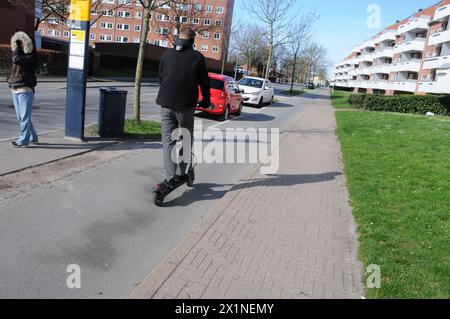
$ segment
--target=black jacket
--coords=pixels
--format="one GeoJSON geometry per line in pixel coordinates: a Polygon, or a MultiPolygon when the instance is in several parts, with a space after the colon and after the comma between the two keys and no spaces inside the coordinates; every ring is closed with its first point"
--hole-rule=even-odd
{"type": "Polygon", "coordinates": [[[203,102],[209,105],[210,97],[210,87],[208,74],[204,56],[191,48],[179,51],[174,48],[165,52],[161,58],[159,71],[160,81],[160,90],[156,102],[163,107],[182,110],[195,108],[198,102],[198,86],[200,85],[203,98],[203,102]]]}
{"type": "Polygon", "coordinates": [[[13,64],[11,74],[8,79],[9,87],[14,88],[28,87],[34,90],[37,83],[36,76],[35,71],[36,73],[37,59],[34,53],[24,54],[21,49],[16,49],[13,55],[13,64]]]}

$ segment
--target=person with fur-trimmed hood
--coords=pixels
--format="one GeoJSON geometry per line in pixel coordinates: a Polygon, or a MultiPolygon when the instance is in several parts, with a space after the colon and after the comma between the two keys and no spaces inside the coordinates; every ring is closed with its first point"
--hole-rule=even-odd
{"type": "Polygon", "coordinates": [[[11,73],[8,80],[16,113],[20,126],[20,134],[18,140],[10,143],[15,147],[26,147],[31,143],[38,143],[38,137],[35,131],[31,120],[33,99],[34,101],[35,86],[37,85],[36,70],[38,64],[38,60],[35,46],[32,39],[25,32],[19,31],[14,34],[11,39],[12,61],[12,66],[11,73]]]}

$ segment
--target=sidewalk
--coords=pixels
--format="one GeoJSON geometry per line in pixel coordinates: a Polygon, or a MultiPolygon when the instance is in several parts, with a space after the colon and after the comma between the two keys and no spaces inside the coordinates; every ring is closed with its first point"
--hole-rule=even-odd
{"type": "Polygon", "coordinates": [[[27,148],[14,148],[9,141],[4,141],[0,142],[0,163],[3,163],[0,167],[0,176],[22,170],[28,168],[37,166],[95,150],[99,149],[116,142],[113,140],[107,140],[95,138],[91,138],[84,142],[72,140],[64,138],[64,131],[58,131],[39,135],[39,145],[31,145],[27,148]]]}
{"type": "MultiPolygon", "coordinates": [[[[295,124],[282,134],[280,150],[280,169],[277,175],[261,176],[258,170],[239,183],[212,207],[202,219],[191,231],[153,270],[131,294],[129,298],[213,298],[253,298],[362,298],[361,266],[357,258],[357,241],[354,222],[348,202],[348,198],[340,155],[340,148],[335,132],[335,120],[328,96],[317,95],[295,124]]],[[[318,90],[313,94],[326,94],[324,90],[318,90]]]]}

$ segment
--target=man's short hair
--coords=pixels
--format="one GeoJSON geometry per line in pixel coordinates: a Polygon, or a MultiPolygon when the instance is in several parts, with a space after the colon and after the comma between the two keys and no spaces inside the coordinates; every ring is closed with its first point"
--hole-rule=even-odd
{"type": "Polygon", "coordinates": [[[182,28],[180,32],[179,37],[182,39],[192,40],[195,39],[196,35],[196,33],[190,28],[182,28]]]}

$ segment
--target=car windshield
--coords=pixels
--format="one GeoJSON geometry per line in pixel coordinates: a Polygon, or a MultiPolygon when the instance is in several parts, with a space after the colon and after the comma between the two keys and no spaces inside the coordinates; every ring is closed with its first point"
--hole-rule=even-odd
{"type": "Polygon", "coordinates": [[[224,83],[223,81],[211,78],[210,79],[210,87],[211,89],[222,90],[224,89],[224,83]]]}
{"type": "Polygon", "coordinates": [[[247,78],[243,78],[237,83],[241,86],[245,86],[257,88],[262,88],[263,84],[263,82],[262,80],[247,78]]]}

